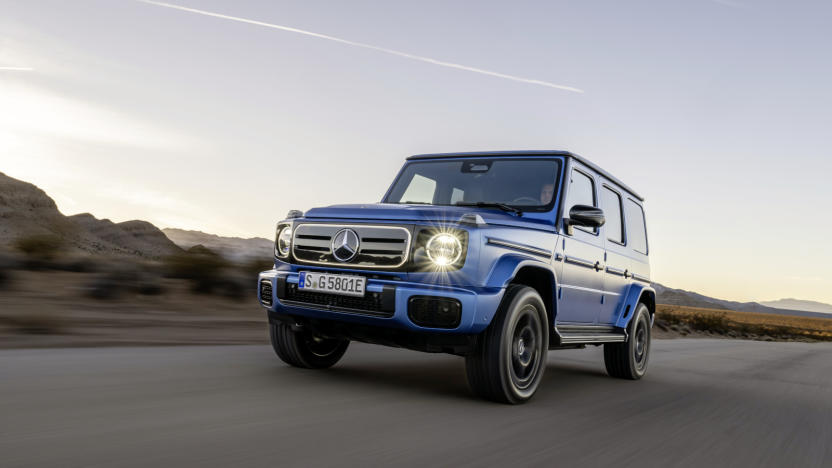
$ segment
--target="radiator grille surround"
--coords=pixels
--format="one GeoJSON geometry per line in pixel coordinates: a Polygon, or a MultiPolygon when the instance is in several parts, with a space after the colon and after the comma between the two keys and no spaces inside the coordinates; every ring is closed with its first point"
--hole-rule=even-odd
{"type": "Polygon", "coordinates": [[[292,251],[295,261],[300,264],[324,265],[331,266],[348,266],[352,268],[364,268],[393,269],[402,267],[408,261],[411,245],[411,230],[405,227],[399,226],[345,224],[315,223],[304,223],[295,226],[292,244],[292,251]],[[340,261],[333,255],[332,240],[343,229],[349,229],[355,232],[359,240],[358,250],[355,256],[347,262],[340,261]]]}

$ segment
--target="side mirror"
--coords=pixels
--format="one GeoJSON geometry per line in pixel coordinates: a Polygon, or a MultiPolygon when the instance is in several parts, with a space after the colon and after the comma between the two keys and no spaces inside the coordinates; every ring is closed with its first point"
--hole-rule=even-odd
{"type": "Polygon", "coordinates": [[[573,235],[573,226],[581,226],[593,228],[599,228],[605,224],[605,217],[602,209],[591,206],[585,205],[574,205],[569,212],[569,217],[563,220],[568,235],[573,235]]]}

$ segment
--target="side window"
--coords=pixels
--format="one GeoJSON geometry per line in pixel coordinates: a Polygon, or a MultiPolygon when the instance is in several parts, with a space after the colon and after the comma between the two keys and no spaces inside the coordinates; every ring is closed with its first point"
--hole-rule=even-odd
{"type": "Polygon", "coordinates": [[[433,203],[434,195],[436,188],[436,181],[418,174],[415,174],[411,180],[407,188],[398,203],[406,203],[410,202],[423,203],[433,203]]]}
{"type": "Polygon", "coordinates": [[[626,202],[626,222],[629,245],[636,251],[644,254],[648,254],[648,248],[644,213],[642,207],[629,199],[626,202]]]}
{"type": "MultiPolygon", "coordinates": [[[[564,216],[568,216],[570,209],[576,205],[580,205],[597,206],[595,200],[595,192],[593,179],[578,170],[573,170],[571,175],[570,184],[568,189],[567,202],[565,205],[564,216]]],[[[591,229],[584,227],[576,226],[576,228],[589,232],[596,233],[597,229],[591,229]]]]}
{"type": "Polygon", "coordinates": [[[620,195],[608,187],[604,186],[601,195],[601,204],[606,220],[604,226],[606,231],[607,239],[624,245],[624,237],[622,209],[622,201],[620,195]]]}

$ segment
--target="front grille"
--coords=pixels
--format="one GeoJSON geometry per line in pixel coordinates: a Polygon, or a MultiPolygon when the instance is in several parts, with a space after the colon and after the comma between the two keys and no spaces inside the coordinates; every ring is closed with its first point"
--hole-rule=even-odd
{"type": "Polygon", "coordinates": [[[411,234],[407,228],[395,226],[360,225],[320,224],[306,223],[295,227],[292,249],[295,260],[299,263],[339,266],[374,268],[396,268],[402,266],[407,260],[410,248],[411,234]],[[352,229],[357,234],[359,241],[358,251],[354,258],[346,262],[342,262],[336,259],[332,251],[332,240],[340,230],[347,228],[352,229]]]}
{"type": "Polygon", "coordinates": [[[395,286],[384,286],[382,292],[368,292],[362,297],[347,296],[299,290],[296,283],[285,283],[285,289],[282,293],[281,301],[292,304],[317,306],[319,308],[358,313],[383,317],[391,317],[395,309],[395,286]]]}
{"type": "Polygon", "coordinates": [[[261,281],[259,287],[259,293],[260,301],[264,306],[271,307],[273,299],[273,292],[271,280],[265,279],[261,281]]]}

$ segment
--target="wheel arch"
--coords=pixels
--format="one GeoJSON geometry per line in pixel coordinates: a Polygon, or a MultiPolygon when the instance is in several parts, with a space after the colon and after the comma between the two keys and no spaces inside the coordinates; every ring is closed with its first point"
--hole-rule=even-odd
{"type": "Polygon", "coordinates": [[[556,277],[549,264],[520,255],[507,255],[500,260],[493,270],[489,278],[489,285],[505,288],[513,284],[521,284],[535,289],[543,300],[546,311],[550,341],[554,335],[554,321],[556,314],[556,303],[555,299],[556,285],[556,277]]]}
{"type": "Polygon", "coordinates": [[[616,327],[626,329],[635,312],[636,308],[639,303],[644,303],[648,309],[650,314],[651,326],[654,320],[656,309],[656,294],[654,289],[650,286],[645,284],[633,283],[628,289],[624,303],[622,303],[617,314],[616,327]]]}

